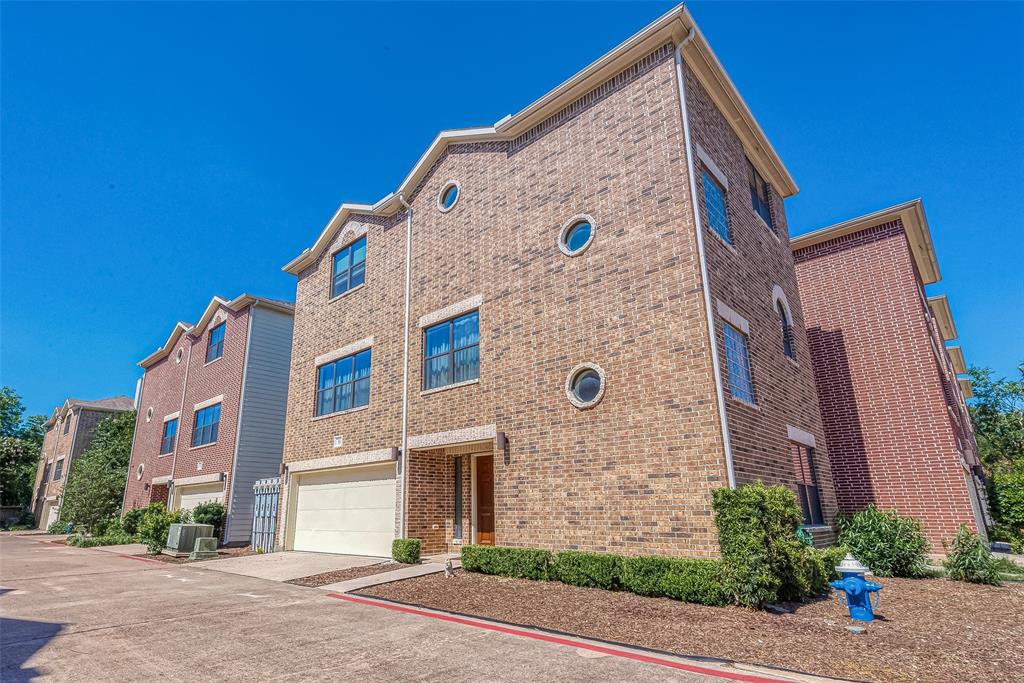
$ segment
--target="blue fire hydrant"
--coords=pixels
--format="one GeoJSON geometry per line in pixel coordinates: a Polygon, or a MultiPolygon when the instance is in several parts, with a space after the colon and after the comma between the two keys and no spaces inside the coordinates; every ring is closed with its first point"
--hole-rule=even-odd
{"type": "Polygon", "coordinates": [[[865,575],[871,571],[848,553],[843,561],[836,567],[836,571],[840,573],[841,578],[831,582],[831,586],[837,591],[837,597],[841,603],[849,609],[850,617],[855,620],[868,622],[874,620],[874,611],[877,607],[882,585],[876,582],[865,580],[865,575]]]}

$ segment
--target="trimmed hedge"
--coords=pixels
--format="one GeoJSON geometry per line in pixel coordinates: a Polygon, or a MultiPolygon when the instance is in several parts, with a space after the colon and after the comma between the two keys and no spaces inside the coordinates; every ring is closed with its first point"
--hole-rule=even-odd
{"type": "Polygon", "coordinates": [[[623,559],[616,555],[593,553],[568,550],[557,553],[555,560],[551,578],[567,584],[582,587],[594,587],[609,590],[618,590],[621,586],[622,563],[623,559]]]}
{"type": "Polygon", "coordinates": [[[408,564],[417,564],[420,562],[422,543],[421,539],[409,538],[399,539],[394,539],[392,545],[392,558],[397,562],[408,564]]]}
{"type": "Polygon", "coordinates": [[[625,590],[640,595],[654,597],[667,597],[682,601],[713,606],[724,606],[732,603],[733,597],[728,587],[727,576],[722,562],[717,560],[654,557],[648,556],[622,558],[622,586],[625,590]]]}
{"type": "Polygon", "coordinates": [[[464,570],[516,578],[522,578],[538,580],[550,579],[553,557],[549,551],[536,549],[511,547],[467,545],[462,548],[462,566],[464,570]]]}

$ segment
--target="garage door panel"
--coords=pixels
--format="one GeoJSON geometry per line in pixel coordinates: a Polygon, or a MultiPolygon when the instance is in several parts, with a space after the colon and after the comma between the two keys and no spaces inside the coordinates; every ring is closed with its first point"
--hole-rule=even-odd
{"type": "Polygon", "coordinates": [[[390,463],[381,466],[353,468],[301,475],[296,480],[296,504],[293,548],[299,550],[381,556],[389,556],[394,535],[395,503],[395,466],[390,463]]]}
{"type": "Polygon", "coordinates": [[[224,494],[224,483],[209,484],[188,486],[181,487],[175,495],[178,499],[178,509],[191,510],[201,503],[212,502],[223,502],[224,494]]]}

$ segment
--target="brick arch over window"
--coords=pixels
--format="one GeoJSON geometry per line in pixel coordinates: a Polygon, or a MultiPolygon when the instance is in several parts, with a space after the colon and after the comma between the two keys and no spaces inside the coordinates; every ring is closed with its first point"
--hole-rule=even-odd
{"type": "Polygon", "coordinates": [[[796,356],[793,321],[792,311],[785,293],[779,285],[775,285],[772,294],[772,306],[779,320],[780,329],[782,337],[782,347],[784,355],[795,360],[796,356]]]}

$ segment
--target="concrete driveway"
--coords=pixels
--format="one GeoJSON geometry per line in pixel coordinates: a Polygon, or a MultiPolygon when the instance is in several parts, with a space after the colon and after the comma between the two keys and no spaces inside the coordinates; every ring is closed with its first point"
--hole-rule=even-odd
{"type": "Polygon", "coordinates": [[[259,554],[206,561],[201,567],[207,569],[275,581],[284,581],[313,575],[383,562],[385,558],[319,553],[288,551],[275,553],[259,554]]]}
{"type": "MultiPolygon", "coordinates": [[[[540,632],[531,637],[445,618],[338,599],[322,591],[208,569],[206,565],[172,565],[142,558],[48,544],[26,537],[0,536],[0,680],[128,681],[133,680],[190,681],[428,680],[555,681],[596,680],[662,681],[720,681],[719,676],[626,657],[586,641],[554,642],[540,632]]],[[[766,681],[760,677],[725,667],[733,680],[766,681]]],[[[691,667],[696,662],[642,653],[638,655],[691,667]]]]}

